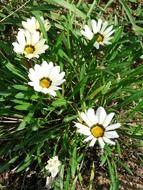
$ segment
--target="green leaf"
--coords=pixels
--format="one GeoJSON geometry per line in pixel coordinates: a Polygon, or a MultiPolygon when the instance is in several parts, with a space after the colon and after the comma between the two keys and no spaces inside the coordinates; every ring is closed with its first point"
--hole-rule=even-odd
{"type": "Polygon", "coordinates": [[[108,167],[108,169],[111,181],[111,190],[118,190],[119,189],[118,186],[117,180],[118,182],[118,180],[116,176],[115,169],[109,160],[110,159],[107,159],[108,167]]]}
{"type": "Polygon", "coordinates": [[[71,165],[71,175],[73,179],[75,177],[75,175],[77,168],[77,147],[74,147],[74,148],[72,152],[71,165]]]}
{"type": "Polygon", "coordinates": [[[86,77],[78,83],[75,87],[72,93],[69,98],[69,100],[75,96],[73,95],[76,95],[85,84],[87,81],[87,77],[86,77]]]}
{"type": "Polygon", "coordinates": [[[18,156],[13,157],[10,161],[5,162],[7,163],[2,165],[0,163],[0,173],[2,173],[6,170],[9,169],[9,168],[11,165],[12,164],[20,157],[18,156]]]}
{"type": "Polygon", "coordinates": [[[28,91],[29,90],[29,86],[23,85],[13,85],[13,89],[14,88],[21,91],[28,91]]]}
{"type": "Polygon", "coordinates": [[[95,175],[95,170],[94,161],[92,164],[91,174],[90,175],[89,186],[89,190],[92,190],[93,188],[93,183],[95,175]]]}
{"type": "Polygon", "coordinates": [[[129,167],[123,162],[120,160],[116,161],[130,174],[133,175],[133,173],[129,167]]]}
{"type": "Polygon", "coordinates": [[[9,62],[5,64],[5,65],[9,71],[13,73],[15,75],[19,77],[23,80],[25,81],[25,78],[22,72],[19,70],[13,65],[9,62]]]}
{"type": "Polygon", "coordinates": [[[28,153],[25,159],[23,163],[22,161],[22,165],[21,163],[20,165],[16,171],[19,172],[20,172],[28,167],[31,163],[33,159],[33,157],[29,154],[28,153]]]}
{"type": "Polygon", "coordinates": [[[6,25],[2,24],[0,26],[0,31],[4,31],[5,30],[5,26],[6,25]]]}
{"type": "Polygon", "coordinates": [[[64,182],[64,190],[69,190],[70,186],[70,168],[67,168],[67,172],[65,181],[64,182]]]}
{"type": "Polygon", "coordinates": [[[138,100],[143,97],[143,90],[139,90],[141,91],[138,91],[126,98],[123,102],[123,103],[120,104],[119,107],[123,107],[136,100],[138,100]]]}
{"type": "Polygon", "coordinates": [[[66,106],[67,102],[64,98],[60,98],[52,102],[52,106],[57,107],[66,106]]]}
{"type": "Polygon", "coordinates": [[[20,124],[17,130],[17,131],[22,130],[26,127],[27,124],[29,124],[34,114],[34,112],[32,111],[30,111],[27,116],[25,116],[23,120],[20,124]]]}
{"type": "Polygon", "coordinates": [[[121,37],[121,36],[123,32],[123,28],[124,29],[122,26],[120,27],[119,28],[115,30],[115,34],[113,39],[112,42],[113,43],[118,42],[121,37]]]}
{"type": "Polygon", "coordinates": [[[84,19],[86,19],[86,14],[85,14],[77,8],[76,7],[74,4],[70,4],[69,2],[62,0],[58,1],[60,0],[44,0],[47,1],[47,2],[52,4],[55,3],[69,10],[70,11],[72,11],[75,15],[84,19]]]}
{"type": "Polygon", "coordinates": [[[100,87],[95,90],[89,95],[85,98],[87,99],[85,100],[94,99],[95,96],[102,91],[105,87],[104,85],[100,87]]]}
{"type": "Polygon", "coordinates": [[[24,103],[20,105],[16,105],[14,108],[18,110],[24,110],[22,111],[27,110],[33,109],[31,108],[33,107],[30,103],[24,102],[22,102],[24,103]]]}

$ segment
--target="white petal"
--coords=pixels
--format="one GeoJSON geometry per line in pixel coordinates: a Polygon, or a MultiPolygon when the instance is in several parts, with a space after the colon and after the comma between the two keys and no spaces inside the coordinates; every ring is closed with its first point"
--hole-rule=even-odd
{"type": "Polygon", "coordinates": [[[39,32],[34,32],[32,35],[32,45],[34,45],[38,42],[39,42],[40,35],[39,32]]]}
{"type": "Polygon", "coordinates": [[[65,79],[62,79],[64,80],[54,81],[52,83],[53,86],[58,86],[65,82],[65,79]]]}
{"type": "Polygon", "coordinates": [[[65,75],[65,72],[62,72],[56,76],[53,77],[52,75],[52,79],[53,83],[56,83],[57,81],[61,81],[66,79],[63,79],[65,75]]]}
{"type": "Polygon", "coordinates": [[[93,147],[96,142],[97,139],[95,138],[93,138],[89,145],[91,147],[93,147]]]}
{"type": "Polygon", "coordinates": [[[30,74],[34,74],[34,69],[32,68],[30,68],[29,71],[30,74]]]}
{"type": "Polygon", "coordinates": [[[98,49],[99,49],[99,45],[100,46],[98,42],[95,42],[94,45],[95,48],[98,49]]]}
{"type": "Polygon", "coordinates": [[[24,44],[24,46],[26,42],[25,41],[25,36],[23,30],[21,30],[18,32],[17,39],[18,43],[20,44],[24,44]]]}
{"type": "Polygon", "coordinates": [[[25,48],[16,42],[12,43],[13,47],[14,45],[14,50],[16,53],[23,54],[24,49],[25,48]]]}
{"type": "Polygon", "coordinates": [[[104,148],[105,144],[101,136],[100,138],[99,136],[98,140],[99,144],[102,149],[104,148]]]}
{"type": "Polygon", "coordinates": [[[96,115],[94,109],[90,108],[87,110],[87,115],[88,119],[91,123],[93,125],[99,122],[98,121],[98,120],[96,115]]]}
{"type": "Polygon", "coordinates": [[[29,59],[31,59],[35,57],[38,58],[39,56],[38,55],[30,54],[25,54],[25,57],[29,59]]]}
{"type": "Polygon", "coordinates": [[[105,34],[106,38],[108,38],[113,34],[115,30],[113,30],[107,34],[105,34]]]}
{"type": "Polygon", "coordinates": [[[36,31],[36,29],[39,29],[37,28],[36,27],[36,22],[37,22],[35,18],[36,17],[30,17],[32,18],[28,19],[27,20],[22,22],[23,27],[27,30],[32,33],[36,31]]]}
{"type": "Polygon", "coordinates": [[[42,38],[43,39],[40,39],[36,45],[35,44],[36,49],[41,49],[44,45],[46,40],[42,38]]]}
{"type": "Polygon", "coordinates": [[[53,67],[50,74],[49,73],[49,78],[52,80],[58,76],[60,72],[60,67],[58,66],[54,66],[56,67],[53,67]]]}
{"type": "Polygon", "coordinates": [[[111,113],[107,115],[103,123],[103,126],[106,128],[110,123],[115,114],[116,113],[111,113]]]}
{"type": "Polygon", "coordinates": [[[108,23],[109,22],[105,21],[102,26],[102,27],[100,31],[101,34],[103,34],[103,33],[106,28],[108,24],[108,23]]]}
{"type": "Polygon", "coordinates": [[[27,22],[23,21],[22,22],[22,26],[26,29],[27,29],[27,22]]]}
{"type": "Polygon", "coordinates": [[[119,136],[117,132],[115,131],[106,131],[104,134],[105,137],[110,138],[118,138],[119,136]]]}
{"type": "Polygon", "coordinates": [[[81,112],[80,115],[83,121],[90,127],[92,126],[92,124],[88,117],[87,116],[84,112],[81,112]]]}
{"type": "Polygon", "coordinates": [[[40,92],[42,89],[42,87],[38,85],[33,84],[35,85],[33,86],[35,91],[36,91],[40,92]]]}
{"type": "Polygon", "coordinates": [[[82,129],[83,127],[87,127],[86,126],[80,123],[76,123],[75,121],[75,127],[80,128],[78,129],[82,129]]]}
{"type": "Polygon", "coordinates": [[[27,45],[31,45],[32,43],[32,34],[28,31],[27,30],[25,31],[26,43],[27,45]]]}
{"type": "Polygon", "coordinates": [[[39,85],[39,83],[34,81],[35,82],[28,82],[29,85],[35,87],[33,86],[37,86],[38,89],[42,89],[41,88],[39,85]]]}
{"type": "Polygon", "coordinates": [[[97,22],[95,20],[91,20],[91,23],[93,31],[94,34],[98,33],[97,28],[97,22]]]}
{"type": "Polygon", "coordinates": [[[28,85],[33,86],[34,86],[34,83],[32,82],[28,82],[28,85]]]}
{"type": "Polygon", "coordinates": [[[61,72],[57,77],[56,79],[61,80],[64,78],[65,74],[65,72],[61,72]]]}
{"type": "Polygon", "coordinates": [[[103,137],[103,139],[105,143],[115,145],[115,142],[111,140],[106,137],[103,137]]]}
{"type": "Polygon", "coordinates": [[[89,128],[85,126],[85,127],[79,129],[76,131],[87,136],[91,136],[91,133],[89,128]]]}
{"type": "Polygon", "coordinates": [[[42,68],[43,74],[44,76],[49,78],[49,76],[53,68],[54,67],[52,62],[48,64],[48,63],[44,61],[41,66],[42,68]]]}
{"type": "Polygon", "coordinates": [[[110,126],[106,127],[106,131],[108,131],[116,129],[120,127],[122,125],[119,123],[115,123],[117,124],[108,125],[110,126]]]}
{"type": "Polygon", "coordinates": [[[109,27],[104,31],[104,35],[106,35],[110,32],[112,31],[113,27],[113,25],[109,27]]]}
{"type": "Polygon", "coordinates": [[[82,35],[84,35],[87,39],[91,40],[93,38],[93,34],[91,30],[88,25],[85,25],[84,28],[85,29],[81,31],[82,35]]]}
{"type": "Polygon", "coordinates": [[[44,88],[40,91],[43,92],[45,94],[50,94],[50,95],[55,97],[56,96],[56,92],[55,91],[48,88],[49,89],[46,88],[44,88]]]}
{"type": "Polygon", "coordinates": [[[99,124],[103,124],[104,121],[107,115],[105,109],[103,107],[99,107],[96,112],[97,118],[98,118],[98,122],[99,124]]]}
{"type": "Polygon", "coordinates": [[[113,37],[106,38],[106,36],[105,36],[103,41],[104,45],[105,43],[110,41],[113,37]]]}
{"type": "Polygon", "coordinates": [[[87,142],[91,140],[92,138],[93,140],[93,136],[89,135],[91,136],[89,136],[85,139],[84,140],[83,142],[87,142]]]}
{"type": "Polygon", "coordinates": [[[61,89],[61,87],[59,87],[51,85],[49,88],[49,90],[53,90],[53,91],[61,89]]]}
{"type": "MultiPolygon", "coordinates": [[[[43,61],[41,65],[42,68],[47,68],[45,67],[49,66],[50,62],[49,64],[45,61],[43,61]]],[[[53,62],[52,65],[53,67],[53,62]]]]}
{"type": "Polygon", "coordinates": [[[112,43],[108,41],[104,41],[104,44],[108,45],[112,43]]]}
{"type": "Polygon", "coordinates": [[[46,42],[44,41],[46,40],[42,39],[35,45],[35,49],[36,49],[34,53],[37,54],[41,54],[45,52],[45,50],[49,48],[49,46],[44,44],[46,42]]]}
{"type": "Polygon", "coordinates": [[[34,81],[38,80],[39,82],[39,80],[35,74],[34,71],[33,73],[29,73],[28,76],[31,81],[34,81]]]}
{"type": "Polygon", "coordinates": [[[45,53],[45,52],[48,48],[49,46],[48,45],[44,45],[40,48],[37,48],[37,45],[35,46],[36,50],[34,53],[36,54],[40,54],[38,55],[45,53]]]}
{"type": "Polygon", "coordinates": [[[100,19],[99,18],[97,25],[97,34],[99,32],[100,34],[101,26],[103,21],[100,19]]]}
{"type": "Polygon", "coordinates": [[[35,70],[35,75],[40,79],[44,77],[43,74],[43,73],[42,69],[40,65],[36,64],[34,68],[35,70]]]}

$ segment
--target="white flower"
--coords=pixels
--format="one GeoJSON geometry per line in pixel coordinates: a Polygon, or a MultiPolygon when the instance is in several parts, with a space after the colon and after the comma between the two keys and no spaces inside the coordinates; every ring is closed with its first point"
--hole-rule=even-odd
{"type": "Polygon", "coordinates": [[[89,40],[91,40],[95,35],[96,42],[95,40],[94,47],[96,47],[96,49],[100,49],[99,48],[100,45],[111,44],[110,40],[112,39],[111,35],[113,34],[115,30],[113,30],[113,26],[109,26],[108,28],[108,23],[107,21],[103,22],[100,18],[98,21],[92,20],[91,21],[91,28],[87,25],[85,25],[83,31],[82,29],[81,34],[87,38],[89,40]]]}
{"type": "Polygon", "coordinates": [[[14,51],[19,54],[24,54],[25,56],[25,57],[30,59],[35,57],[38,58],[40,54],[44,53],[47,48],[48,50],[48,45],[45,45],[45,41],[47,41],[41,37],[39,33],[39,32],[30,33],[29,31],[21,29],[19,29],[19,31],[17,35],[17,42],[12,43],[14,47],[14,51]]]}
{"type": "Polygon", "coordinates": [[[104,108],[103,107],[99,107],[95,113],[94,109],[90,108],[84,113],[85,112],[82,112],[79,114],[84,123],[76,123],[75,121],[75,126],[79,129],[76,131],[88,137],[83,141],[86,142],[91,141],[89,145],[90,146],[94,146],[95,142],[96,144],[97,139],[102,149],[104,148],[106,142],[107,143],[113,145],[115,145],[115,142],[110,139],[118,138],[119,137],[116,131],[114,130],[120,127],[120,124],[118,123],[114,124],[110,124],[111,121],[114,115],[114,113],[107,114],[104,108]]]}
{"type": "MultiPolygon", "coordinates": [[[[22,26],[23,26],[25,30],[27,30],[32,33],[36,31],[40,31],[40,25],[36,18],[34,17],[30,17],[32,18],[28,18],[26,21],[22,21],[22,26]]],[[[44,25],[46,31],[48,31],[50,28],[50,24],[48,20],[46,19],[45,21],[44,18],[41,16],[40,18],[44,25]]]]}
{"type": "Polygon", "coordinates": [[[40,65],[36,64],[34,67],[29,69],[29,73],[28,75],[30,79],[32,82],[27,83],[31,86],[33,86],[35,91],[42,92],[45,94],[49,94],[53,96],[56,96],[56,90],[61,89],[59,86],[60,85],[66,80],[63,78],[65,74],[66,73],[62,72],[60,74],[60,67],[58,66],[54,66],[52,62],[48,63],[46,61],[42,61],[44,62],[40,65]]]}
{"type": "Polygon", "coordinates": [[[58,160],[58,156],[56,156],[54,157],[50,159],[49,159],[47,163],[49,163],[45,166],[45,170],[46,169],[51,173],[51,177],[54,178],[55,178],[59,171],[59,166],[60,168],[61,162],[58,160]]]}

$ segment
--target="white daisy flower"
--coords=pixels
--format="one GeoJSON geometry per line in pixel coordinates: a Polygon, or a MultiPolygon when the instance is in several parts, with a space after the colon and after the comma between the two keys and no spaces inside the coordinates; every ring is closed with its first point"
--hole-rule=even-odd
{"type": "Polygon", "coordinates": [[[58,156],[54,156],[53,158],[49,159],[47,163],[48,163],[45,167],[45,169],[49,171],[51,173],[51,177],[54,178],[55,178],[59,171],[59,166],[60,168],[61,163],[58,158],[58,156]]]}
{"type": "MultiPolygon", "coordinates": [[[[22,21],[22,26],[23,26],[25,30],[27,30],[32,33],[36,31],[40,31],[40,25],[36,18],[34,17],[30,17],[32,18],[28,18],[26,21],[22,21]]],[[[46,31],[48,31],[50,28],[50,24],[48,20],[46,19],[45,21],[44,18],[41,16],[40,18],[44,25],[46,31]]]]}
{"type": "Polygon", "coordinates": [[[110,139],[118,138],[119,137],[116,131],[114,130],[120,127],[120,124],[118,123],[114,124],[110,124],[112,119],[114,115],[114,113],[107,114],[104,108],[103,107],[99,107],[95,113],[94,109],[90,108],[84,113],[85,112],[82,112],[79,114],[84,123],[76,123],[75,121],[75,126],[79,129],[76,131],[88,137],[83,141],[86,142],[91,141],[89,145],[90,146],[94,146],[97,140],[98,141],[102,149],[104,148],[106,142],[107,143],[113,145],[115,145],[115,142],[110,139]]]}
{"type": "Polygon", "coordinates": [[[92,20],[91,21],[91,28],[87,25],[84,26],[84,28],[81,32],[81,34],[87,38],[88,40],[92,40],[92,39],[95,35],[96,40],[94,44],[94,47],[97,49],[99,49],[99,46],[102,45],[106,45],[111,44],[110,40],[112,39],[111,35],[113,34],[115,30],[113,30],[113,26],[109,26],[108,28],[108,23],[106,20],[105,22],[100,19],[98,21],[92,20]]]}
{"type": "Polygon", "coordinates": [[[46,61],[42,61],[44,62],[40,65],[36,64],[34,67],[34,69],[32,68],[29,69],[29,73],[28,75],[31,81],[32,82],[28,82],[29,85],[34,87],[34,90],[40,92],[41,92],[45,94],[49,94],[53,96],[56,96],[56,90],[61,89],[59,86],[60,85],[66,80],[63,78],[65,74],[66,73],[62,72],[60,74],[60,67],[58,66],[54,66],[52,62],[48,63],[46,61]]]}
{"type": "Polygon", "coordinates": [[[17,35],[17,42],[12,43],[12,44],[14,47],[14,51],[19,54],[24,54],[26,58],[30,58],[28,59],[35,58],[33,57],[39,58],[39,55],[45,52],[46,49],[48,49],[48,45],[45,45],[45,41],[47,41],[41,37],[39,33],[39,32],[30,33],[29,31],[21,29],[19,29],[19,31],[17,35]]]}

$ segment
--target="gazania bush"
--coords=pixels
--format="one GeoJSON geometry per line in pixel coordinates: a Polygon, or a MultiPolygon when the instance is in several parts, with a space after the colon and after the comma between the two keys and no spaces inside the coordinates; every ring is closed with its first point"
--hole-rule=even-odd
{"type": "MultiPolygon", "coordinates": [[[[111,182],[106,189],[119,190],[118,168],[122,168],[131,174],[132,172],[121,157],[128,146],[128,140],[135,141],[140,144],[142,137],[142,128],[135,120],[142,120],[142,105],[143,101],[142,80],[143,67],[142,62],[142,44],[141,40],[143,32],[142,28],[137,25],[126,2],[122,0],[118,2],[119,6],[125,11],[121,18],[117,16],[113,13],[105,14],[105,9],[110,6],[112,1],[106,5],[95,1],[91,2],[83,1],[50,0],[36,1],[33,0],[17,4],[13,1],[8,4],[8,9],[4,9],[4,13],[0,15],[2,17],[0,29],[1,33],[1,76],[0,107],[1,121],[0,134],[1,142],[0,155],[2,162],[0,172],[12,171],[15,173],[31,172],[32,168],[46,180],[45,185],[46,188],[57,190],[67,190],[82,189],[85,185],[87,189],[94,189],[98,188],[94,182],[97,176],[96,172],[101,166],[111,182]],[[9,10],[13,11],[11,14],[6,12],[9,10]]],[[[4,3],[2,7],[7,7],[4,3]]],[[[143,17],[139,15],[139,19],[143,17]]]]}

